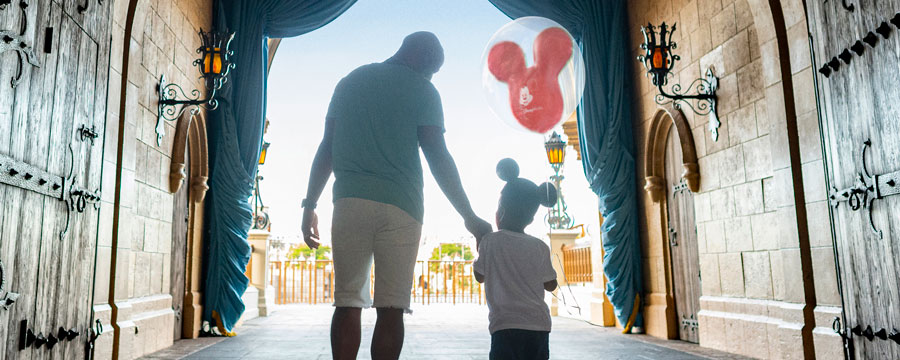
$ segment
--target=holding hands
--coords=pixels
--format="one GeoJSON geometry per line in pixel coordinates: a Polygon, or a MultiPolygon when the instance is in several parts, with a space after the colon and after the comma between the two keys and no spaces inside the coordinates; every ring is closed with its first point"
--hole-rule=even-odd
{"type": "Polygon", "coordinates": [[[487,234],[493,232],[492,226],[486,221],[474,215],[468,216],[464,219],[465,226],[468,231],[476,238],[476,242],[479,243],[482,237],[487,234]]]}

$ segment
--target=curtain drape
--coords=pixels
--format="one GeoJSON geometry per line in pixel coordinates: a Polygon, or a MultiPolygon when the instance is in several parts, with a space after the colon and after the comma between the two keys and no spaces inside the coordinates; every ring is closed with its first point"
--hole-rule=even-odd
{"type": "Polygon", "coordinates": [[[603,264],[608,281],[606,292],[615,310],[616,316],[628,331],[631,326],[642,326],[638,298],[642,291],[642,271],[636,195],[637,189],[632,128],[632,85],[630,80],[633,57],[630,51],[627,23],[626,0],[489,0],[500,10],[512,18],[527,16],[542,16],[558,22],[570,32],[581,47],[585,63],[586,81],[583,99],[578,114],[578,129],[585,174],[592,189],[598,196],[600,213],[605,217],[602,227],[604,255],[603,264]]]}
{"type": "Polygon", "coordinates": [[[267,37],[279,38],[297,36],[324,26],[348,9],[356,0],[217,0],[215,4],[215,24],[217,29],[235,32],[235,38],[231,45],[237,67],[231,72],[229,80],[218,96],[219,108],[209,114],[210,159],[211,171],[207,210],[206,277],[203,296],[204,302],[204,319],[211,320],[212,310],[218,313],[225,330],[230,331],[245,309],[241,297],[248,285],[248,280],[244,274],[250,255],[250,249],[247,239],[251,223],[252,211],[249,201],[251,195],[260,151],[266,105],[267,37]]]}

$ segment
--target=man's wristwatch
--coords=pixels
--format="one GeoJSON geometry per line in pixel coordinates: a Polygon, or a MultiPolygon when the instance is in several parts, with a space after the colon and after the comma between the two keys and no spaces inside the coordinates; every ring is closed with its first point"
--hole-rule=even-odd
{"type": "Polygon", "coordinates": [[[308,210],[313,210],[315,209],[317,205],[316,203],[311,201],[308,199],[303,199],[301,203],[301,208],[310,209],[308,210]]]}

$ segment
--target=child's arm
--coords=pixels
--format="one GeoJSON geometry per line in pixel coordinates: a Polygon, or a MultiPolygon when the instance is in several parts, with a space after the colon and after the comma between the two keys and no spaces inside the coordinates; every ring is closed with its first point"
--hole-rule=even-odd
{"type": "MultiPolygon", "coordinates": [[[[552,280],[544,283],[544,289],[549,292],[551,292],[555,290],[558,286],[557,280],[552,280]]],[[[478,275],[476,272],[476,280],[478,279],[478,275]]]]}

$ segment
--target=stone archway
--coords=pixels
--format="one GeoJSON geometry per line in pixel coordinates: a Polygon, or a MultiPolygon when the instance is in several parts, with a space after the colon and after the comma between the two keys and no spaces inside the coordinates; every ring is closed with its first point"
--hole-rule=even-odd
{"type": "Polygon", "coordinates": [[[693,192],[698,192],[700,188],[700,175],[696,149],[690,126],[682,111],[669,104],[660,108],[653,117],[650,126],[649,137],[645,145],[644,160],[645,182],[644,188],[653,202],[659,202],[665,194],[665,157],[667,135],[674,124],[681,146],[683,172],[681,176],[686,179],[689,189],[693,192]]]}
{"type": "MultiPolygon", "coordinates": [[[[682,172],[681,177],[685,179],[691,192],[698,192],[700,187],[700,175],[696,147],[689,123],[682,111],[669,104],[658,108],[651,120],[645,143],[641,145],[644,149],[642,158],[645,174],[645,189],[654,206],[653,212],[659,211],[658,215],[651,217],[659,221],[653,228],[668,229],[665,201],[667,184],[666,174],[667,136],[673,130],[673,142],[677,136],[680,146],[682,172]]],[[[678,331],[680,324],[677,318],[671,254],[667,251],[668,237],[660,232],[659,236],[651,236],[648,240],[652,242],[648,250],[660,258],[661,264],[655,265],[660,268],[649,276],[655,279],[651,282],[660,284],[657,290],[649,293],[645,301],[645,318],[647,333],[654,336],[669,339],[677,339],[679,335],[678,331]]]]}
{"type": "Polygon", "coordinates": [[[208,151],[205,116],[201,113],[195,114],[185,113],[178,120],[173,147],[169,178],[169,191],[174,194],[179,191],[186,177],[185,166],[189,166],[188,192],[190,199],[185,210],[187,214],[176,214],[180,209],[176,209],[175,219],[183,216],[187,219],[185,233],[180,235],[186,236],[186,248],[183,278],[183,299],[173,299],[174,302],[182,303],[182,316],[182,333],[184,338],[195,338],[199,336],[202,320],[201,286],[203,238],[202,234],[203,204],[208,187],[207,183],[209,174],[208,151]]]}

